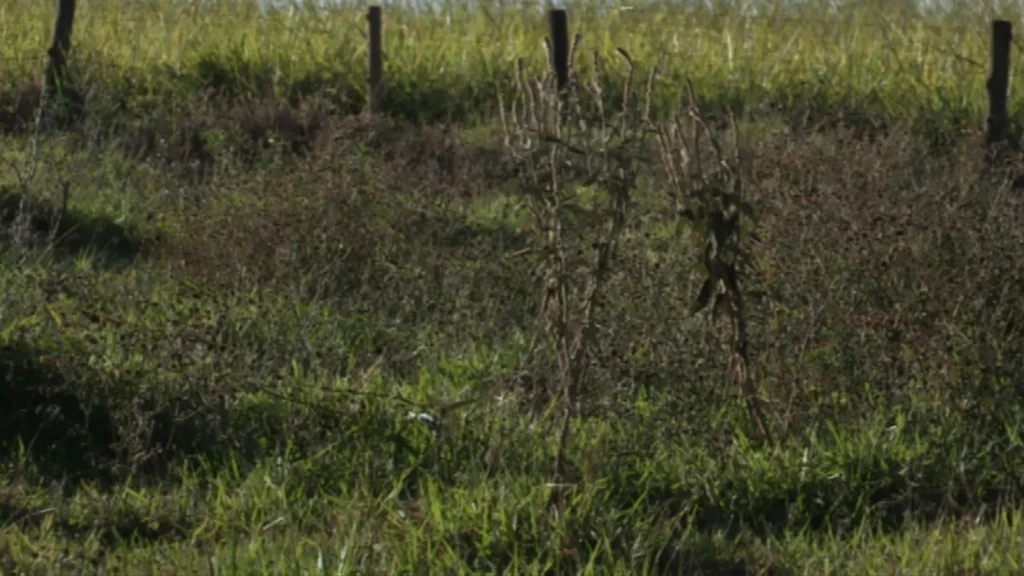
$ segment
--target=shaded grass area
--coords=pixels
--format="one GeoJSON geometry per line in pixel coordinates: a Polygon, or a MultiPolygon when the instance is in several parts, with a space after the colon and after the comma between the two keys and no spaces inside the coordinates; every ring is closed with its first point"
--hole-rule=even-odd
{"type": "Polygon", "coordinates": [[[146,237],[135,230],[123,225],[104,215],[93,215],[77,210],[63,212],[44,202],[28,199],[25,195],[0,189],[0,224],[12,231],[12,237],[5,239],[11,241],[17,237],[39,247],[52,249],[64,257],[74,258],[85,254],[106,265],[128,265],[139,255],[144,255],[147,248],[155,239],[146,237]]]}

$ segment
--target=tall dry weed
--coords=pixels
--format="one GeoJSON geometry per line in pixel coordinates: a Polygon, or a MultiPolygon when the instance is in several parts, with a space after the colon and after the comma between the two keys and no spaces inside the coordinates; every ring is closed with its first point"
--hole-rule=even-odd
{"type": "MultiPolygon", "coordinates": [[[[573,418],[579,414],[584,401],[596,402],[601,392],[588,387],[588,371],[595,359],[592,353],[604,290],[613,272],[616,251],[634,213],[642,180],[651,174],[657,159],[667,174],[675,215],[698,231],[705,274],[692,314],[710,307],[716,319],[722,314],[731,322],[733,366],[751,416],[765,439],[772,440],[755,383],[740,274],[753,260],[741,244],[741,222],[752,216],[751,206],[744,200],[738,153],[727,153],[704,120],[690,86],[691,104],[668,124],[656,124],[650,117],[659,69],[651,69],[639,91],[636,85],[637,66],[626,50],[616,50],[627,68],[619,107],[609,111],[599,78],[605,63],[595,51],[592,79],[585,81],[571,68],[568,85],[559,89],[553,69],[538,78],[526,78],[521,61],[516,70],[517,97],[501,107],[505,144],[517,164],[521,190],[531,213],[533,245],[530,252],[536,259],[536,276],[541,287],[539,312],[557,371],[543,394],[558,405],[560,418],[554,480],[559,486],[567,480],[565,457],[573,418]],[[701,162],[703,139],[709,143],[715,156],[710,166],[701,162]]],[[[577,35],[570,50],[570,62],[575,58],[582,36],[577,35]]]]}

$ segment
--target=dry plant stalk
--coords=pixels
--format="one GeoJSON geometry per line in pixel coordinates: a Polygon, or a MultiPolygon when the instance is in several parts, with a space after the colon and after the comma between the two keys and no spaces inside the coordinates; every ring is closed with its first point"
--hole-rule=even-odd
{"type": "MultiPolygon", "coordinates": [[[[753,264],[752,256],[740,245],[741,219],[754,217],[750,206],[743,198],[738,155],[728,157],[700,113],[692,86],[687,84],[691,101],[683,122],[679,117],[660,126],[651,121],[651,108],[658,69],[651,69],[642,99],[634,92],[635,65],[627,51],[618,49],[629,70],[622,87],[621,106],[612,111],[606,110],[599,75],[603,63],[595,52],[592,77],[584,84],[572,68],[567,89],[559,91],[551,68],[540,78],[527,79],[521,60],[516,67],[517,96],[509,103],[499,102],[506,146],[517,163],[521,189],[531,213],[537,270],[543,287],[540,309],[546,335],[554,353],[558,373],[546,395],[560,410],[561,419],[555,465],[555,486],[566,482],[565,459],[572,419],[579,413],[588,363],[588,351],[594,337],[593,323],[621,233],[629,222],[630,202],[645,163],[648,137],[654,135],[660,160],[669,175],[669,184],[679,215],[702,229],[705,282],[692,310],[695,314],[711,305],[714,319],[724,313],[731,322],[734,369],[749,413],[763,438],[773,444],[761,397],[757,393],[749,345],[744,296],[739,278],[742,269],[753,264]],[[715,164],[703,167],[700,152],[704,136],[714,152],[715,164]]],[[[571,62],[580,44],[578,34],[570,51],[571,62]]]]}
{"type": "MultiPolygon", "coordinates": [[[[660,154],[680,216],[700,229],[703,246],[702,263],[706,277],[691,311],[696,313],[711,307],[712,319],[716,320],[724,314],[732,328],[732,349],[734,371],[748,412],[762,437],[770,446],[774,444],[765,412],[765,401],[758,393],[749,346],[746,305],[741,280],[741,272],[755,264],[753,257],[742,244],[741,223],[754,218],[752,207],[744,198],[735,118],[729,117],[733,132],[734,153],[729,157],[700,112],[692,83],[686,83],[690,104],[685,117],[690,121],[685,124],[678,116],[671,122],[655,127],[660,154]],[[707,167],[702,160],[701,151],[702,136],[712,149],[715,162],[707,167]]],[[[757,239],[753,234],[747,234],[746,239],[757,239]]]]}
{"type": "MultiPolygon", "coordinates": [[[[543,287],[540,311],[557,364],[557,375],[547,396],[562,409],[554,478],[557,486],[566,481],[565,460],[572,419],[579,411],[588,362],[588,349],[594,336],[593,323],[610,270],[617,243],[628,220],[630,202],[643,161],[643,145],[648,132],[651,90],[641,110],[633,90],[634,65],[627,52],[618,50],[630,69],[623,87],[624,100],[621,109],[607,114],[603,103],[604,97],[597,75],[601,65],[600,57],[594,53],[594,76],[584,85],[572,69],[567,90],[559,91],[551,68],[541,78],[527,79],[521,60],[516,67],[517,96],[507,106],[502,101],[500,108],[506,146],[519,166],[521,191],[526,197],[534,228],[535,247],[531,250],[538,260],[537,272],[543,287]]],[[[570,62],[574,59],[581,37],[577,33],[570,51],[570,62]]],[[[653,87],[656,71],[652,71],[648,84],[653,87]]]]}

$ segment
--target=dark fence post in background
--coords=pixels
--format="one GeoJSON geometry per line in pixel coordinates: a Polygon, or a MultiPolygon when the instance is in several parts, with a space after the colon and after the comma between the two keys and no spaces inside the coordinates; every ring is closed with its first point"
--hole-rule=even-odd
{"type": "Polygon", "coordinates": [[[1007,99],[1009,84],[1009,63],[1012,35],[1012,30],[1010,21],[994,20],[992,29],[991,75],[987,83],[987,88],[989,95],[989,115],[987,121],[987,144],[993,144],[1000,142],[1004,139],[1007,119],[1007,99]]]}
{"type": "Polygon", "coordinates": [[[372,115],[380,112],[381,87],[383,78],[382,49],[382,11],[380,5],[369,6],[368,14],[369,38],[368,60],[369,76],[369,110],[372,115]]]}
{"type": "Polygon", "coordinates": [[[550,28],[552,65],[556,75],[558,92],[564,91],[568,84],[568,62],[569,54],[568,33],[567,14],[565,9],[551,9],[549,14],[550,28]]]}
{"type": "Polygon", "coordinates": [[[47,108],[62,94],[64,88],[65,74],[68,54],[71,48],[71,37],[76,7],[76,0],[57,0],[57,11],[51,44],[47,52],[47,59],[43,79],[43,92],[37,122],[42,124],[50,112],[47,108]]]}

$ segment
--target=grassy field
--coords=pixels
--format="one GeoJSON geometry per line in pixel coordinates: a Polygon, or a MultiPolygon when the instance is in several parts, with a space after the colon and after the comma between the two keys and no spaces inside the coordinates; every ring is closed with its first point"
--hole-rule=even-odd
{"type": "MultiPolygon", "coordinates": [[[[737,110],[786,109],[878,121],[910,117],[934,131],[961,128],[985,111],[991,18],[1020,19],[1012,7],[997,13],[970,2],[956,3],[953,11],[943,15],[920,15],[891,2],[851,2],[833,14],[818,6],[793,7],[784,2],[756,1],[744,9],[723,4],[715,9],[646,1],[642,6],[580,3],[569,6],[570,28],[585,37],[577,68],[589,74],[593,49],[605,54],[621,46],[642,63],[664,66],[666,85],[677,88],[686,76],[696,83],[706,107],[737,110]]],[[[125,3],[95,0],[82,6],[76,18],[76,52],[92,89],[137,115],[178,108],[190,100],[195,92],[212,89],[231,95],[271,96],[296,103],[315,96],[343,113],[361,109],[366,99],[366,10],[278,12],[263,16],[254,1],[217,1],[205,6],[175,2],[125,3]]],[[[495,111],[495,92],[513,90],[511,63],[522,57],[535,72],[544,62],[540,43],[548,28],[540,10],[503,7],[499,4],[470,8],[464,3],[438,3],[436,14],[391,8],[385,10],[384,52],[387,83],[383,98],[390,115],[423,121],[485,122],[495,111]]],[[[0,7],[5,82],[35,77],[52,28],[52,3],[12,1],[0,7]]],[[[670,112],[677,104],[677,90],[660,91],[658,108],[670,112]]],[[[613,65],[600,73],[611,82],[621,81],[622,67],[613,65]]],[[[1022,101],[1015,93],[1010,108],[1020,110],[1022,101]]]]}
{"type": "MultiPolygon", "coordinates": [[[[530,79],[542,74],[544,21],[538,11],[445,5],[435,14],[386,9],[386,119],[365,116],[363,10],[261,14],[251,2],[89,2],[80,4],[68,90],[73,102],[52,131],[32,129],[43,53],[52,27],[52,3],[17,1],[0,3],[0,162],[0,570],[12,574],[469,574],[1016,574],[1024,564],[1024,292],[1024,195],[1017,142],[992,163],[982,151],[990,14],[965,2],[942,16],[878,2],[837,9],[760,4],[758,15],[726,5],[714,8],[570,6],[570,27],[583,32],[571,109],[560,117],[546,89],[521,90],[514,68],[519,57],[530,79]],[[701,292],[710,269],[721,273],[721,297],[701,292]]],[[[1022,98],[1011,93],[1011,134],[1018,139],[1022,98]]]]}

